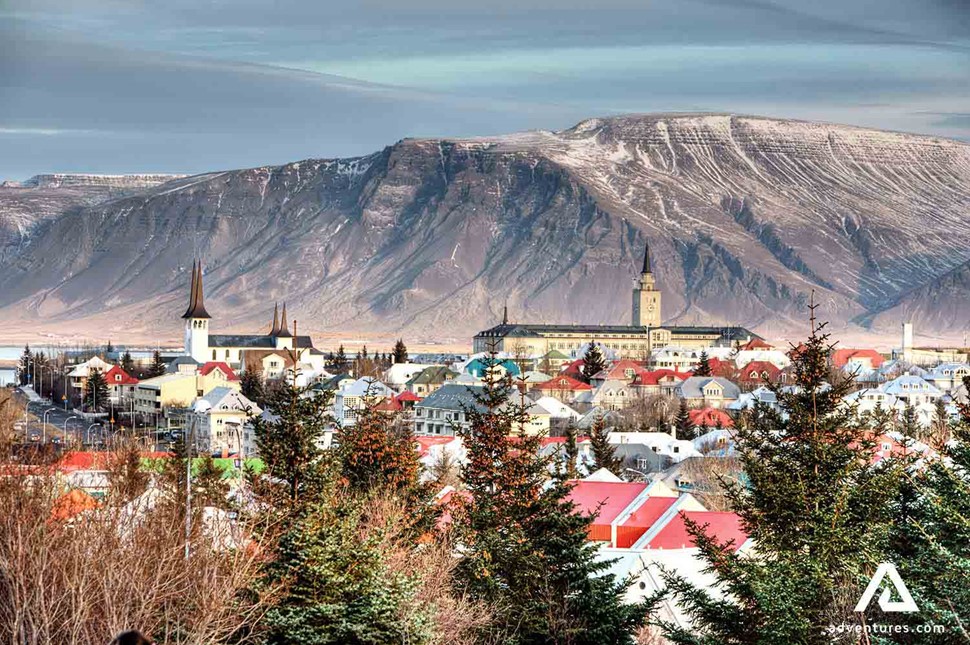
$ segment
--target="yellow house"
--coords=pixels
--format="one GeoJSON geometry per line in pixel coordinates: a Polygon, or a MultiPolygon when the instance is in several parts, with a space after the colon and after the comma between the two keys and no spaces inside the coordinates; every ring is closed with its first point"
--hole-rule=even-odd
{"type": "Polygon", "coordinates": [[[162,412],[167,408],[186,408],[191,406],[196,399],[204,396],[216,388],[225,387],[237,391],[241,388],[239,382],[228,380],[219,376],[218,371],[214,371],[207,374],[192,374],[178,373],[168,374],[140,381],[134,392],[134,409],[136,413],[151,414],[162,412]]]}

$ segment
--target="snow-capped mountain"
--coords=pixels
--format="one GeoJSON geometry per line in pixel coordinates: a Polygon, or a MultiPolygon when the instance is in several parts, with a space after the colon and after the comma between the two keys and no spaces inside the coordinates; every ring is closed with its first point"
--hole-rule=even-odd
{"type": "MultiPolygon", "coordinates": [[[[927,286],[970,259],[970,145],[950,140],[827,124],[729,115],[641,115],[587,120],[568,130],[460,140],[404,140],[368,157],[341,160],[318,160],[181,178],[133,195],[61,213],[0,263],[0,320],[82,321],[128,329],[175,336],[193,256],[202,255],[206,266],[206,293],[218,327],[244,328],[265,323],[275,300],[286,300],[306,331],[383,330],[458,341],[496,321],[505,302],[516,320],[600,323],[628,323],[631,284],[649,239],[655,275],[664,293],[664,319],[678,323],[738,323],[773,336],[804,325],[804,306],[813,290],[825,316],[837,324],[872,321],[892,331],[907,314],[899,298],[927,286]]],[[[937,331],[952,331],[945,320],[927,318],[937,331]]]]}

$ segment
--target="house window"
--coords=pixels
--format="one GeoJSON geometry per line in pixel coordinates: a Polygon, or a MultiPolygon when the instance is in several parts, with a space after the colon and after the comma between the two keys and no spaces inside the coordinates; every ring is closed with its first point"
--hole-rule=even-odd
{"type": "Polygon", "coordinates": [[[217,356],[216,355],[217,351],[218,350],[214,349],[212,351],[212,360],[216,360],[217,356]]]}

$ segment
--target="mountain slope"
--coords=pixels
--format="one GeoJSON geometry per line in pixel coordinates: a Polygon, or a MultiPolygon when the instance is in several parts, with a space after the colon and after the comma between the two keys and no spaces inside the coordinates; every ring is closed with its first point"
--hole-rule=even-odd
{"type": "Polygon", "coordinates": [[[203,255],[214,330],[265,324],[274,300],[285,299],[306,331],[385,330],[444,340],[466,340],[473,331],[494,322],[506,299],[513,317],[520,320],[601,323],[628,322],[631,285],[645,241],[649,239],[667,322],[741,323],[773,336],[804,322],[804,305],[813,289],[827,316],[839,325],[878,312],[905,294],[970,259],[970,146],[949,140],[823,124],[723,115],[650,115],[586,120],[570,130],[464,140],[405,140],[367,157],[344,160],[310,160],[279,166],[209,174],[177,180],[143,193],[62,214],[15,256],[0,262],[0,320],[98,326],[100,331],[134,330],[171,337],[177,333],[192,256],[203,255]]]}

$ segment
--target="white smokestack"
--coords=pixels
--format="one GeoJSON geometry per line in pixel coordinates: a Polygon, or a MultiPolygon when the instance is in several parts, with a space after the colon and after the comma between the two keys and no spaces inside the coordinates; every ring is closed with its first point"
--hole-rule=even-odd
{"type": "Polygon", "coordinates": [[[902,351],[903,361],[912,362],[913,336],[913,324],[908,322],[902,325],[902,351]]]}

